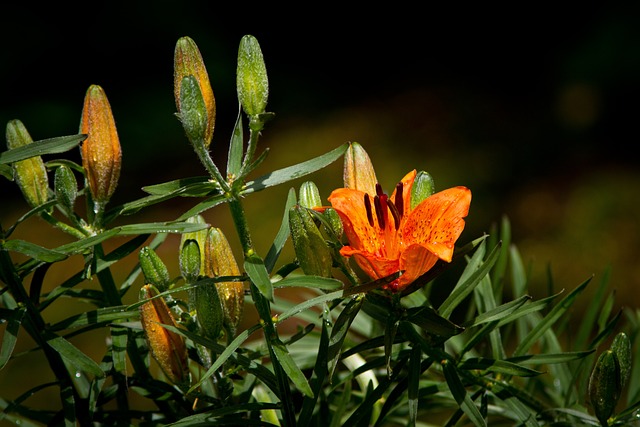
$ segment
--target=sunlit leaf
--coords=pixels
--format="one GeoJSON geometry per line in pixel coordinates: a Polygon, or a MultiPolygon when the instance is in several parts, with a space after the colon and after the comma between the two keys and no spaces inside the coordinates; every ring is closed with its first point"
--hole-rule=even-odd
{"type": "Polygon", "coordinates": [[[67,136],[57,137],[38,141],[0,153],[0,164],[6,164],[30,158],[36,156],[40,156],[48,154],[61,153],[68,151],[77,146],[86,139],[87,135],[81,134],[67,136]]]}

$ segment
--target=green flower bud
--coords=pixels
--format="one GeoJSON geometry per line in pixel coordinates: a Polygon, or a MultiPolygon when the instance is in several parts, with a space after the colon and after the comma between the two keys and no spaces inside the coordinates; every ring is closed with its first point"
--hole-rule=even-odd
{"type": "Polygon", "coordinates": [[[205,336],[213,340],[218,340],[222,331],[224,323],[224,311],[223,307],[216,283],[200,283],[195,289],[195,310],[198,323],[200,325],[205,336]]]}
{"type": "Polygon", "coordinates": [[[608,425],[607,421],[613,413],[621,393],[620,365],[617,356],[613,351],[607,350],[600,355],[591,374],[588,387],[590,401],[594,409],[596,416],[602,425],[608,425]]]}
{"type": "Polygon", "coordinates": [[[139,262],[145,279],[145,283],[153,285],[162,292],[168,289],[171,279],[167,267],[153,249],[149,247],[143,247],[139,252],[139,262]]]}
{"type": "Polygon", "coordinates": [[[435,186],[433,178],[427,172],[423,171],[419,171],[416,176],[411,191],[411,211],[419,204],[424,200],[434,194],[435,190],[435,186]]]}
{"type": "MultiPolygon", "coordinates": [[[[41,205],[48,200],[48,179],[47,172],[42,159],[39,155],[16,162],[12,164],[13,176],[16,182],[29,206],[33,208],[41,205]]],[[[12,120],[7,123],[6,132],[7,147],[10,149],[21,147],[33,142],[32,138],[21,121],[17,120],[12,120]]]]}
{"type": "MultiPolygon", "coordinates": [[[[187,384],[189,375],[187,351],[185,340],[183,336],[169,330],[161,325],[168,325],[176,327],[176,323],[164,299],[159,297],[142,304],[139,309],[141,322],[145,337],[152,355],[168,378],[176,384],[183,385],[187,384]]],[[[140,300],[146,300],[158,295],[157,290],[151,285],[147,284],[140,289],[140,300]]]]}
{"type": "Polygon", "coordinates": [[[197,81],[194,76],[188,76],[183,78],[181,83],[180,98],[180,110],[178,115],[189,141],[193,144],[203,144],[209,146],[206,140],[207,130],[207,116],[206,105],[197,81]]]}
{"type": "Polygon", "coordinates": [[[343,223],[339,215],[335,209],[329,207],[324,210],[324,215],[328,221],[331,226],[333,232],[338,239],[341,239],[344,230],[343,227],[343,223]]]}
{"type": "MultiPolygon", "coordinates": [[[[206,245],[206,241],[208,232],[208,229],[202,229],[195,232],[184,233],[181,235],[180,248],[182,248],[184,244],[187,240],[194,240],[198,243],[198,247],[200,251],[200,274],[204,274],[205,268],[204,261],[205,263],[205,253],[204,249],[206,245]]],[[[204,217],[200,215],[196,215],[191,217],[186,220],[187,223],[200,224],[206,224],[204,217]]]]}
{"type": "Polygon", "coordinates": [[[619,332],[616,336],[613,341],[610,349],[614,352],[617,357],[619,363],[620,369],[621,388],[624,388],[631,375],[632,356],[632,351],[630,339],[628,337],[624,332],[619,332]]]}
{"type": "Polygon", "coordinates": [[[310,214],[305,207],[298,205],[293,205],[289,211],[289,225],[294,248],[298,262],[303,272],[308,275],[316,275],[326,277],[331,276],[332,259],[331,252],[328,246],[310,214]]]}
{"type": "Polygon", "coordinates": [[[192,283],[196,282],[200,273],[201,263],[201,253],[197,240],[189,239],[182,244],[179,260],[180,270],[187,283],[192,283]]]}
{"type": "Polygon", "coordinates": [[[241,40],[238,53],[238,57],[236,81],[238,97],[241,105],[246,114],[250,116],[256,116],[265,112],[269,92],[269,88],[266,68],[260,46],[256,38],[250,35],[245,35],[241,40]]]}
{"type": "Polygon", "coordinates": [[[314,182],[310,181],[306,181],[300,186],[299,195],[299,204],[306,208],[313,208],[322,206],[322,200],[318,189],[314,182]]]}
{"type": "MultiPolygon", "coordinates": [[[[240,270],[230,245],[226,237],[219,228],[211,227],[208,232],[205,249],[205,275],[212,278],[227,276],[240,276],[240,270]]],[[[220,302],[222,306],[224,318],[224,326],[227,331],[228,337],[233,337],[236,333],[243,316],[244,308],[244,283],[237,281],[223,282],[216,283],[216,287],[220,302]]]]}
{"type": "MultiPolygon", "coordinates": [[[[207,148],[210,144],[214,130],[216,114],[216,105],[214,95],[203,59],[199,50],[195,42],[190,37],[181,37],[176,44],[174,55],[174,95],[177,109],[180,117],[188,121],[190,118],[188,112],[183,112],[182,87],[184,79],[189,76],[193,76],[198,87],[204,105],[203,109],[198,108],[197,111],[204,114],[197,119],[205,119],[206,123],[202,133],[202,137],[207,148]]],[[[195,91],[194,86],[190,90],[195,91]]]]}
{"type": "Polygon", "coordinates": [[[70,212],[74,212],[74,206],[78,191],[77,181],[76,181],[75,176],[69,167],[63,165],[56,169],[54,179],[54,188],[57,200],[62,206],[70,212]]]}
{"type": "Polygon", "coordinates": [[[362,191],[368,194],[376,195],[376,186],[377,180],[374,168],[369,156],[362,146],[362,145],[356,142],[350,142],[344,158],[343,179],[345,188],[349,188],[362,191]]]}
{"type": "Polygon", "coordinates": [[[81,145],[82,162],[86,175],[90,191],[95,204],[94,209],[96,213],[102,210],[115,191],[120,175],[122,154],[114,118],[108,99],[103,89],[97,85],[91,85],[87,91],[85,97],[80,128],[80,133],[88,135],[81,145]]]}

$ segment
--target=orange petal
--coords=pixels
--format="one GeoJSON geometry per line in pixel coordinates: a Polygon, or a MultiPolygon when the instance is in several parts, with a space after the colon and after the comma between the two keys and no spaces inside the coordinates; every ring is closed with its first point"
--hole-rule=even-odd
{"type": "Polygon", "coordinates": [[[378,230],[370,225],[367,217],[364,202],[365,193],[361,191],[344,188],[340,188],[332,192],[328,199],[343,221],[344,229],[347,239],[352,247],[365,252],[376,253],[379,247],[379,237],[378,230]]]}
{"type": "Polygon", "coordinates": [[[375,280],[386,277],[399,271],[399,260],[379,257],[369,253],[355,249],[349,246],[344,246],[339,252],[344,256],[353,256],[360,268],[371,278],[375,280]]]}
{"type": "Polygon", "coordinates": [[[430,249],[422,245],[414,244],[408,247],[401,255],[399,263],[399,269],[405,271],[398,280],[396,291],[400,291],[419,277],[428,271],[434,266],[438,259],[438,257],[432,253],[430,249]]]}
{"type": "Polygon", "coordinates": [[[460,186],[441,191],[431,196],[420,203],[410,214],[400,230],[401,237],[405,245],[410,245],[416,243],[425,247],[441,259],[450,262],[452,258],[455,242],[463,231],[465,223],[464,219],[468,214],[471,198],[471,191],[465,187],[460,186]]]}

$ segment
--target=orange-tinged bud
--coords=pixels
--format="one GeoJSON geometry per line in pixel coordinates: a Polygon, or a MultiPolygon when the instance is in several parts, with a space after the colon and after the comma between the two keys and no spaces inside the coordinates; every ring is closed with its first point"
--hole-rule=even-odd
{"type": "MultiPolygon", "coordinates": [[[[47,201],[49,196],[48,177],[44,162],[39,155],[16,162],[12,165],[14,178],[30,207],[36,207],[41,205],[47,201]]],[[[11,120],[7,125],[6,132],[7,148],[12,149],[31,144],[33,141],[26,128],[20,120],[11,120]]]]}
{"type": "MultiPolygon", "coordinates": [[[[186,384],[188,380],[188,366],[187,349],[184,337],[160,325],[164,324],[176,327],[176,323],[164,299],[159,297],[145,303],[139,307],[141,323],[149,346],[154,358],[167,376],[176,384],[186,384]]],[[[140,299],[148,299],[158,295],[157,290],[151,285],[144,285],[140,292],[140,299]]]]}
{"type": "MultiPolygon", "coordinates": [[[[205,248],[205,267],[204,272],[207,277],[239,276],[240,272],[239,267],[226,237],[219,228],[212,227],[209,231],[205,248]]],[[[244,306],[244,286],[242,282],[221,282],[216,284],[219,297],[223,309],[224,319],[224,325],[230,336],[234,336],[242,319],[244,306]]]]}
{"type": "Polygon", "coordinates": [[[216,105],[214,96],[207,71],[201,54],[195,42],[189,37],[181,37],[177,42],[174,53],[174,95],[178,112],[181,113],[181,89],[183,78],[193,75],[198,83],[202,97],[204,101],[207,113],[207,125],[205,133],[205,146],[209,146],[214,132],[216,112],[216,105]]]}
{"type": "Polygon", "coordinates": [[[356,142],[351,142],[345,154],[343,174],[344,187],[362,191],[368,194],[376,195],[376,186],[377,180],[374,168],[369,156],[362,146],[356,142]]]}
{"type": "Polygon", "coordinates": [[[81,145],[82,163],[85,170],[91,194],[95,204],[94,208],[96,212],[104,207],[115,191],[120,174],[122,153],[113,115],[108,99],[102,87],[95,85],[91,85],[86,93],[82,115],[80,133],[87,134],[87,138],[81,145]]]}

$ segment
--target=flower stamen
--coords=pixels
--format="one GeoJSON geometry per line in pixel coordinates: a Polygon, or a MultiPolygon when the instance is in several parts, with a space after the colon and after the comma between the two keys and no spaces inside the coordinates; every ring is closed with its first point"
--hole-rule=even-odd
{"type": "Polygon", "coordinates": [[[364,200],[365,208],[369,225],[372,227],[374,226],[374,222],[373,217],[371,203],[369,198],[370,198],[369,194],[364,193],[364,200]]]}

